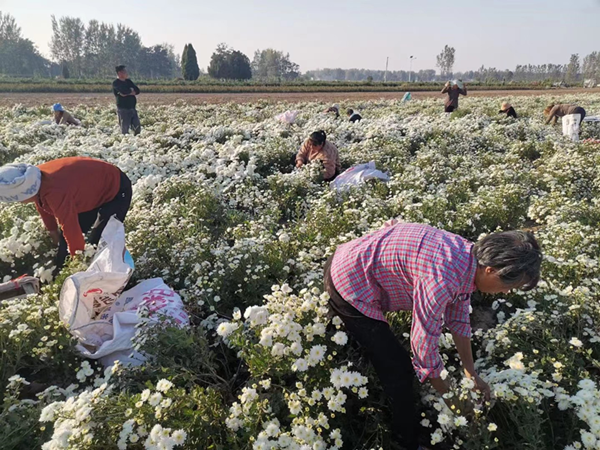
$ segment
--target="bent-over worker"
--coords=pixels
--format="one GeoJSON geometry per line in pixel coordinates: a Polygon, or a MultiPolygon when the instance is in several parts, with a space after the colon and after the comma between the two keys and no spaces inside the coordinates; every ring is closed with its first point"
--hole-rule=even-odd
{"type": "Polygon", "coordinates": [[[330,298],[329,302],[331,313],[341,318],[347,330],[365,350],[392,405],[393,417],[392,431],[398,440],[409,450],[418,449],[418,417],[416,413],[413,383],[415,372],[420,383],[428,380],[439,393],[444,394],[449,390],[447,382],[440,377],[444,367],[439,351],[439,340],[444,324],[451,332],[466,375],[488,399],[491,389],[476,372],[471,347],[470,296],[476,290],[486,293],[506,293],[513,289],[531,290],[539,281],[542,255],[539,245],[531,233],[515,231],[492,233],[475,244],[457,235],[422,224],[398,223],[339,246],[325,266],[324,283],[330,298]],[[385,316],[387,312],[400,310],[412,311],[412,326],[410,336],[413,360],[390,328],[385,316]]]}
{"type": "Polygon", "coordinates": [[[362,120],[362,116],[357,112],[356,112],[352,109],[348,109],[347,112],[346,112],[350,122],[352,123],[359,122],[362,120]]]}
{"type": "Polygon", "coordinates": [[[508,117],[512,117],[516,119],[517,118],[517,114],[515,110],[511,104],[507,102],[503,102],[500,109],[499,114],[504,114],[508,117]]]}
{"type": "Polygon", "coordinates": [[[88,240],[90,244],[97,244],[108,221],[114,215],[123,223],[131,202],[132,192],[130,179],[117,167],[101,160],[84,157],[69,157],[54,160],[37,166],[26,164],[10,164],[0,167],[0,201],[11,202],[34,203],[54,243],[59,246],[56,261],[57,272],[62,267],[68,253],[74,255],[85,248],[84,234],[91,230],[88,240]]]}
{"type": "Polygon", "coordinates": [[[338,148],[333,144],[326,140],[326,133],[321,130],[312,133],[306,141],[302,145],[296,156],[296,167],[300,168],[304,165],[315,160],[321,160],[324,166],[324,181],[331,181],[337,177],[341,171],[338,148]]]}
{"type": "Polygon", "coordinates": [[[585,109],[581,107],[576,105],[564,104],[551,104],[546,107],[544,111],[544,115],[546,118],[546,125],[551,123],[556,124],[558,118],[561,117],[561,118],[567,115],[578,114],[580,115],[579,123],[583,122],[586,115],[585,109]]]}
{"type": "Polygon", "coordinates": [[[57,103],[52,106],[52,110],[56,124],[73,125],[78,126],[81,124],[79,120],[75,119],[70,113],[66,111],[60,103],[57,103]]]}

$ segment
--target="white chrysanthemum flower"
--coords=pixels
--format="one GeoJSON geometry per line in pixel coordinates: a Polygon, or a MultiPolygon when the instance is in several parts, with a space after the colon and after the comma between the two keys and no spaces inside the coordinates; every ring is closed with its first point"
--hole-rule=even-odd
{"type": "Polygon", "coordinates": [[[183,430],[179,429],[179,430],[174,431],[171,437],[175,445],[183,445],[187,437],[187,433],[183,430]]]}
{"type": "Polygon", "coordinates": [[[348,338],[346,333],[342,331],[337,331],[331,339],[332,339],[332,341],[339,345],[344,345],[348,342],[348,338]]]}
{"type": "Polygon", "coordinates": [[[145,389],[141,394],[141,401],[147,401],[151,394],[151,392],[149,389],[145,389]]]}
{"type": "Polygon", "coordinates": [[[309,366],[306,360],[302,358],[300,358],[296,360],[292,366],[292,370],[298,372],[303,372],[307,370],[309,366]]]}
{"type": "Polygon", "coordinates": [[[173,387],[173,383],[168,380],[164,379],[160,379],[156,386],[157,391],[159,391],[165,393],[170,389],[173,387]]]}
{"type": "Polygon", "coordinates": [[[152,394],[149,399],[148,402],[150,405],[154,407],[160,404],[163,398],[161,393],[157,392],[153,394],[152,394]]]}
{"type": "Polygon", "coordinates": [[[578,348],[583,346],[583,342],[582,341],[575,337],[573,337],[569,342],[569,344],[573,346],[578,348]]]}

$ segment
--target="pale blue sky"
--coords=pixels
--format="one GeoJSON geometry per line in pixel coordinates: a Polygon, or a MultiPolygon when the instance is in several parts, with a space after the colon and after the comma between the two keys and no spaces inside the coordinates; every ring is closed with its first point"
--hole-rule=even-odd
{"type": "Polygon", "coordinates": [[[237,0],[123,0],[0,0],[0,11],[11,14],[16,18],[26,37],[34,41],[45,55],[49,55],[48,44],[51,34],[50,15],[79,17],[86,22],[92,19],[115,23],[120,22],[139,32],[145,46],[166,42],[173,43],[180,54],[184,44],[190,42],[195,46],[201,67],[206,67],[217,43],[224,42],[246,53],[251,59],[255,50],[271,47],[288,52],[303,71],[327,67],[384,69],[386,56],[390,57],[389,70],[408,69],[408,56],[416,55],[413,70],[435,68],[435,57],[446,43],[456,48],[456,71],[477,68],[481,65],[513,69],[518,64],[566,63],[571,53],[579,53],[581,57],[600,48],[600,0],[457,0],[451,1],[429,0],[412,1],[392,0],[265,0],[259,1],[237,0]]]}

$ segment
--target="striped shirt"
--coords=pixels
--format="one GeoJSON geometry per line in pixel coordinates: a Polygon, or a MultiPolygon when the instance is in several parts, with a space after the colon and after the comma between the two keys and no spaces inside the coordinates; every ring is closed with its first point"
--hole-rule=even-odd
{"type": "Polygon", "coordinates": [[[332,261],[331,275],[334,286],[341,296],[366,316],[377,320],[386,321],[384,312],[404,310],[412,311],[411,346],[413,353],[413,365],[420,381],[439,377],[444,367],[439,352],[439,340],[444,323],[452,333],[471,338],[470,313],[470,294],[476,290],[474,282],[477,263],[471,252],[473,244],[461,237],[426,225],[399,223],[339,246],[332,261]]]}

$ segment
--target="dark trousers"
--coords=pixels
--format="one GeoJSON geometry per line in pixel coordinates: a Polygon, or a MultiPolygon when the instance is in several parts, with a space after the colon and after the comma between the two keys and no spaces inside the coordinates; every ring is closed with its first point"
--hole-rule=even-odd
{"type": "Polygon", "coordinates": [[[141,126],[139,118],[136,109],[117,109],[119,122],[122,134],[128,134],[130,129],[133,129],[134,135],[138,135],[141,130],[141,126]]]}
{"type": "Polygon", "coordinates": [[[445,105],[445,110],[443,110],[447,113],[450,113],[454,111],[456,108],[455,106],[451,105],[445,105]]]}
{"type": "MultiPolygon", "coordinates": [[[[120,181],[120,187],[118,192],[114,199],[93,210],[77,214],[81,230],[85,235],[91,230],[88,240],[89,243],[94,245],[98,244],[102,233],[108,222],[113,215],[123,223],[130,206],[132,195],[132,189],[131,182],[127,176],[121,172],[120,181]]],[[[55,262],[56,268],[55,275],[62,268],[68,254],[68,246],[61,231],[59,241],[59,247],[57,256],[55,262]]]]}
{"type": "Polygon", "coordinates": [[[333,256],[326,262],[324,278],[325,288],[330,297],[329,304],[332,313],[340,317],[350,335],[363,347],[379,378],[385,393],[390,401],[393,414],[392,432],[399,441],[409,450],[415,450],[419,448],[418,439],[418,417],[416,413],[413,385],[415,377],[414,371],[408,351],[401,345],[387,323],[367,317],[342,298],[335,288],[330,273],[331,264],[333,256]]]}
{"type": "Polygon", "coordinates": [[[581,116],[580,121],[580,125],[582,124],[585,117],[586,117],[586,113],[585,109],[581,107],[577,107],[574,111],[576,111],[572,114],[580,114],[581,116]]]}

